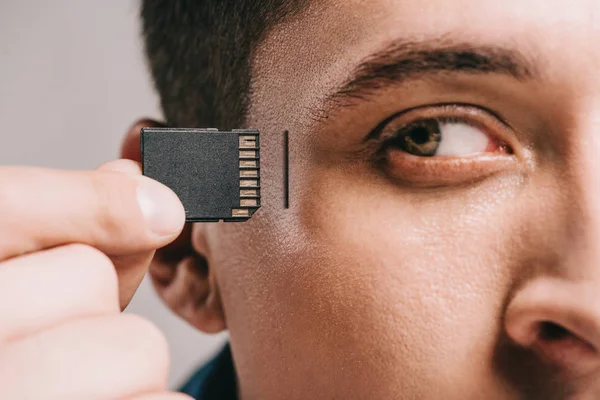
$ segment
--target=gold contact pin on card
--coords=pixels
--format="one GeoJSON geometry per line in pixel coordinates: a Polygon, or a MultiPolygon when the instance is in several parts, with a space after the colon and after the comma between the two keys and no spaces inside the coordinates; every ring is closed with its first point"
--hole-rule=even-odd
{"type": "Polygon", "coordinates": [[[233,209],[232,212],[232,217],[248,217],[250,216],[250,212],[249,209],[233,209]]]}
{"type": "Polygon", "coordinates": [[[239,154],[241,159],[248,158],[253,159],[257,158],[257,151],[251,150],[240,150],[239,154]]]}
{"type": "Polygon", "coordinates": [[[257,147],[256,137],[252,136],[240,136],[239,139],[239,148],[242,149],[256,149],[257,147]]]}
{"type": "Polygon", "coordinates": [[[240,168],[257,168],[258,166],[258,164],[256,160],[240,160],[240,168]]]}
{"type": "Polygon", "coordinates": [[[254,188],[258,187],[258,180],[249,180],[245,179],[240,181],[240,187],[243,188],[254,188]]]}
{"type": "Polygon", "coordinates": [[[241,199],[240,204],[240,206],[247,207],[257,207],[258,205],[258,200],[255,198],[251,199],[241,199]]]}
{"type": "Polygon", "coordinates": [[[240,170],[240,177],[243,178],[258,178],[258,170],[240,170]]]}

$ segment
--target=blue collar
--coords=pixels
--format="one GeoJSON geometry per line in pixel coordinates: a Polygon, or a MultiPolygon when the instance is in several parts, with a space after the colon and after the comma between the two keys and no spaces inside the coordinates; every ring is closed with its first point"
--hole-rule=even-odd
{"type": "Polygon", "coordinates": [[[237,400],[237,381],[229,344],[227,344],[213,359],[198,370],[180,390],[180,392],[187,394],[197,400],[237,400]]]}

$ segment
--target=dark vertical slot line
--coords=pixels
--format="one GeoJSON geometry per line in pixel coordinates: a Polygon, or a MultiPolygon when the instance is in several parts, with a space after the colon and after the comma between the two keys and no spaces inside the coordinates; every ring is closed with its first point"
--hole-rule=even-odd
{"type": "Polygon", "coordinates": [[[284,206],[287,210],[289,207],[289,132],[286,130],[284,133],[284,191],[284,206]]]}

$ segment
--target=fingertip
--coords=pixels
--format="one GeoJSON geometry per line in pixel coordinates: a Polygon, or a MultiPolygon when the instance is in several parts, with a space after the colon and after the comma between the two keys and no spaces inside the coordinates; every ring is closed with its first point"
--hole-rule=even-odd
{"type": "Polygon", "coordinates": [[[138,181],[137,194],[137,198],[140,209],[149,228],[158,238],[162,243],[167,244],[176,239],[183,229],[185,224],[186,217],[184,208],[179,198],[171,189],[159,182],[143,176],[136,178],[138,181]]]}

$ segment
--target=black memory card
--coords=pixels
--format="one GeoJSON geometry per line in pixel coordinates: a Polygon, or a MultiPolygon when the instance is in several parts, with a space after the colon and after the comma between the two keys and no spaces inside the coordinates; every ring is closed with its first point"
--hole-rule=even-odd
{"type": "Polygon", "coordinates": [[[180,199],[186,211],[186,222],[214,222],[222,220],[227,222],[246,221],[260,208],[260,159],[259,132],[255,130],[244,130],[220,131],[215,129],[163,128],[142,128],[141,135],[142,169],[144,175],[163,183],[174,191],[180,199]]]}

